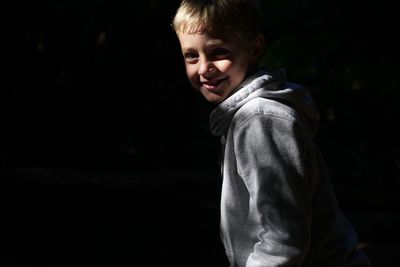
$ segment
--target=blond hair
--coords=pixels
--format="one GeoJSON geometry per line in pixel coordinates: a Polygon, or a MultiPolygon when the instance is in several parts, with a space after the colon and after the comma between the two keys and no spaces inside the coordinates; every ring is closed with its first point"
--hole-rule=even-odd
{"type": "Polygon", "coordinates": [[[223,33],[229,31],[233,31],[248,39],[254,39],[260,32],[260,13],[257,1],[255,0],[182,0],[171,25],[176,32],[195,33],[203,33],[205,32],[213,34],[223,33]]]}

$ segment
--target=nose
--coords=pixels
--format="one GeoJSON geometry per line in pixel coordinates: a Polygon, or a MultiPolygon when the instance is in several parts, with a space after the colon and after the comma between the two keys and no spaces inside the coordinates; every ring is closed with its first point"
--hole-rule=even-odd
{"type": "Polygon", "coordinates": [[[199,65],[198,74],[200,75],[204,75],[208,73],[213,72],[215,69],[215,67],[212,62],[205,58],[204,58],[200,60],[199,65]]]}

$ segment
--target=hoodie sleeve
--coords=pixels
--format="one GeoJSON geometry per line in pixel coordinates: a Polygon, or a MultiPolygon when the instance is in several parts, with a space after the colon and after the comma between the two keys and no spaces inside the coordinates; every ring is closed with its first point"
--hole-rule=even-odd
{"type": "Polygon", "coordinates": [[[270,113],[272,114],[256,114],[249,118],[235,129],[234,137],[235,149],[239,174],[246,185],[254,206],[250,211],[256,214],[255,218],[257,218],[262,230],[257,233],[259,241],[254,244],[254,249],[247,259],[246,267],[289,266],[301,266],[310,244],[311,209],[310,204],[310,186],[307,180],[305,159],[311,138],[300,121],[290,114],[270,113]]]}

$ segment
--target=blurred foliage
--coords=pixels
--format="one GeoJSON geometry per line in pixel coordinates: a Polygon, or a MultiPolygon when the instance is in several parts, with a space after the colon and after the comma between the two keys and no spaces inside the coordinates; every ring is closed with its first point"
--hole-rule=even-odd
{"type": "MultiPolygon", "coordinates": [[[[219,140],[209,134],[208,116],[212,107],[193,91],[186,79],[177,40],[169,25],[179,1],[145,1],[73,0],[41,1],[9,1],[1,11],[1,21],[7,70],[2,92],[5,110],[4,135],[2,145],[2,167],[35,167],[133,172],[157,172],[180,171],[218,172],[219,140]]],[[[264,62],[269,69],[286,67],[289,80],[307,85],[314,95],[322,115],[321,125],[316,140],[326,158],[334,179],[339,182],[390,181],[398,183],[400,162],[397,123],[399,119],[398,41],[394,38],[398,24],[393,3],[386,1],[308,1],[262,1],[265,18],[264,28],[267,38],[267,47],[264,62]]]]}

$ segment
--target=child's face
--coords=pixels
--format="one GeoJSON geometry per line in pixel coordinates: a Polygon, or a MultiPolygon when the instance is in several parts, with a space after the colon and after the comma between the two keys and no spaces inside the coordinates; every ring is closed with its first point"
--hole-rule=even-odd
{"type": "Polygon", "coordinates": [[[178,37],[184,58],[187,76],[194,88],[200,91],[207,100],[214,103],[220,103],[233,93],[233,92],[244,79],[251,63],[256,63],[252,61],[253,47],[249,41],[234,34],[223,36],[212,36],[207,33],[188,33],[178,32],[178,37]]]}

